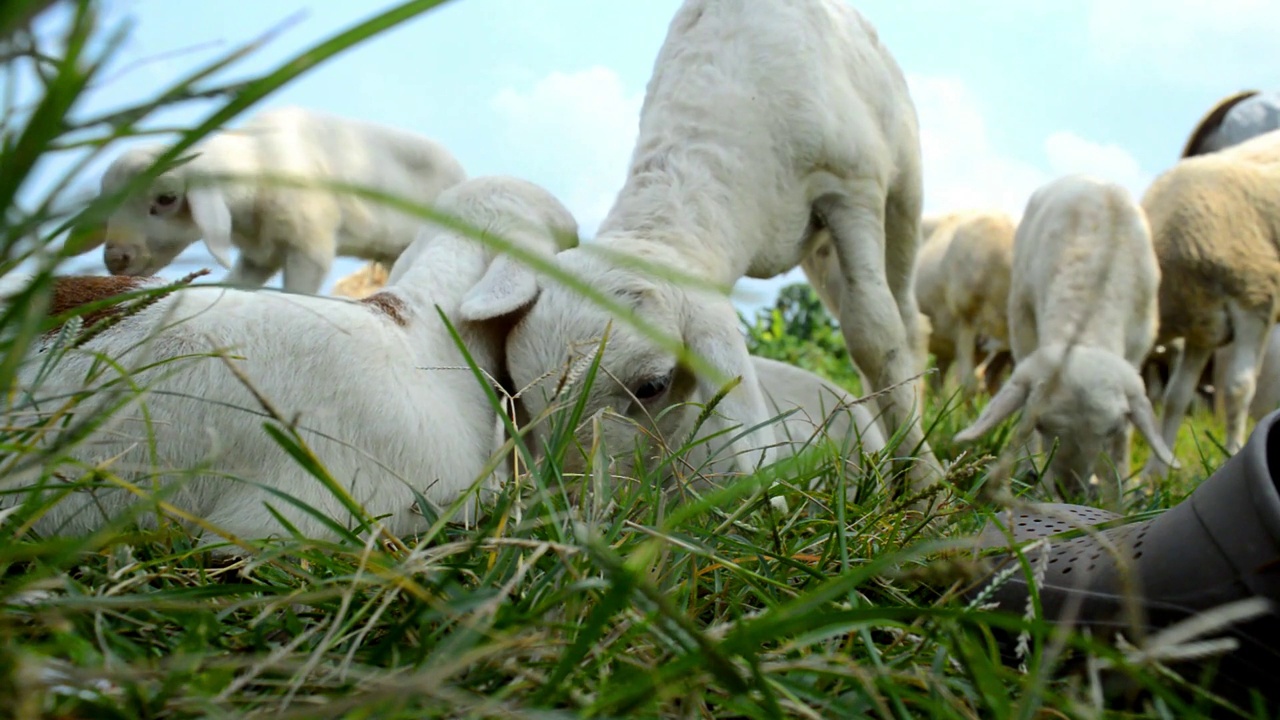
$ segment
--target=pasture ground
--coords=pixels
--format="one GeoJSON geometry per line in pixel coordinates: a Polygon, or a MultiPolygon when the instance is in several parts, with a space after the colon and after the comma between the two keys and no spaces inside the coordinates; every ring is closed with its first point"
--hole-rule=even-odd
{"type": "MultiPolygon", "coordinates": [[[[599,717],[727,718],[1102,717],[1101,682],[1082,673],[1057,674],[1066,658],[1047,626],[1031,622],[1025,670],[998,664],[990,627],[1020,627],[1016,616],[1002,621],[966,605],[956,592],[975,572],[957,543],[984,521],[978,505],[1009,425],[969,449],[953,447],[947,439],[976,415],[978,405],[940,406],[932,397],[926,415],[939,456],[959,459],[948,479],[957,489],[940,530],[882,496],[877,471],[852,472],[834,447],[814,447],[783,472],[790,512],[777,513],[746,482],[711,494],[658,494],[651,478],[570,477],[549,462],[523,474],[520,490],[504,493],[478,528],[440,522],[424,537],[331,543],[289,537],[266,543],[257,557],[216,562],[176,523],[142,531],[125,519],[84,542],[32,537],[22,526],[40,510],[29,506],[5,518],[6,541],[0,548],[0,696],[10,698],[5,712],[21,718],[248,718],[599,717]]],[[[1179,449],[1185,469],[1161,486],[1135,490],[1125,498],[1131,515],[1169,508],[1222,461],[1220,425],[1202,410],[1185,426],[1179,449]]],[[[1154,665],[1126,666],[1113,649],[1080,636],[1066,655],[1116,658],[1122,675],[1153,691],[1130,710],[1143,717],[1197,717],[1213,704],[1197,687],[1154,665]]],[[[786,355],[793,347],[771,346],[757,323],[751,334],[756,353],[786,355]]],[[[1145,446],[1135,440],[1135,468],[1145,459],[1145,446]]]]}

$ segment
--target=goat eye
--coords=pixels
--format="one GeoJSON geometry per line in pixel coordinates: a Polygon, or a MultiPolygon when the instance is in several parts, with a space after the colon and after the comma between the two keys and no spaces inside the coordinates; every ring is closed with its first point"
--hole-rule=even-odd
{"type": "Polygon", "coordinates": [[[664,376],[647,380],[634,389],[633,393],[638,400],[644,401],[652,399],[660,395],[666,390],[670,383],[671,379],[671,373],[664,376]]]}
{"type": "Polygon", "coordinates": [[[163,193],[155,197],[155,203],[163,207],[166,207],[175,203],[178,199],[176,193],[163,193]]]}

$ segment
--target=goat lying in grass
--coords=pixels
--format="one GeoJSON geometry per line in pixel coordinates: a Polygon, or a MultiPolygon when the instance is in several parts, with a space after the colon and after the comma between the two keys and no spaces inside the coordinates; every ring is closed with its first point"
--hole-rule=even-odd
{"type": "MultiPolygon", "coordinates": [[[[48,338],[21,371],[20,388],[32,393],[31,405],[45,411],[59,410],[66,393],[92,391],[72,409],[78,420],[123,402],[103,427],[66,451],[67,463],[45,468],[41,480],[84,474],[79,463],[102,467],[145,490],[163,487],[167,503],[238,537],[258,538],[284,532],[286,522],[308,537],[334,536],[330,523],[352,527],[354,515],[339,497],[345,492],[395,535],[424,527],[413,507],[419,495],[437,507],[456,502],[473,484],[494,485],[486,467],[502,439],[500,420],[436,310],[453,319],[464,293],[492,282],[518,280],[521,267],[483,242],[430,224],[393,266],[386,289],[361,301],[203,286],[183,288],[132,314],[120,313],[117,323],[43,367],[57,340],[48,338]],[[268,403],[282,420],[292,420],[340,490],[320,482],[263,430],[268,403]],[[314,516],[284,496],[315,509],[314,516]],[[225,348],[228,360],[208,356],[225,348]]],[[[508,177],[484,177],[466,181],[440,195],[438,208],[486,232],[548,257],[577,241],[574,217],[551,195],[534,184],[508,177]]],[[[35,528],[44,533],[85,533],[138,503],[138,495],[116,487],[75,492],[46,508],[35,528]]],[[[457,331],[481,371],[500,377],[505,326],[457,319],[457,331]]],[[[107,298],[122,290],[163,286],[159,278],[72,278],[61,279],[55,304],[67,305],[107,298]]],[[[469,518],[476,502],[470,497],[462,506],[462,519],[469,518]]],[[[8,478],[8,485],[33,485],[29,478],[8,478]]],[[[47,493],[65,490],[55,481],[47,493]]]]}
{"type": "MultiPolygon", "coordinates": [[[[858,404],[851,394],[813,372],[782,362],[753,355],[751,359],[760,390],[774,415],[795,411],[773,427],[779,443],[777,450],[780,457],[787,457],[824,440],[834,441],[851,464],[858,466],[862,452],[875,453],[886,447],[886,440],[877,420],[864,404],[858,404]]],[[[725,442],[724,438],[709,438],[709,442],[697,443],[685,453],[682,462],[675,463],[664,480],[677,486],[684,473],[679,468],[700,472],[705,476],[727,475],[735,470],[736,458],[711,450],[725,442]]],[[[359,299],[380,291],[387,278],[376,263],[370,263],[339,280],[334,287],[332,295],[359,299]]],[[[713,424],[701,426],[693,437],[695,441],[708,437],[715,428],[713,424]]],[[[682,443],[689,439],[682,435],[675,438],[665,438],[669,442],[682,443]]]]}

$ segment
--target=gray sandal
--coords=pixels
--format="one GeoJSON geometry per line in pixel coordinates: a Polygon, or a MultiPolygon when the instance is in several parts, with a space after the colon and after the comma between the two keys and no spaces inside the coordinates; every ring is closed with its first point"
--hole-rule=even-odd
{"type": "MultiPolygon", "coordinates": [[[[1135,622],[1149,633],[1229,602],[1257,596],[1270,602],[1270,610],[1258,617],[1210,633],[1210,637],[1234,636],[1239,646],[1219,658],[1214,690],[1228,697],[1243,698],[1251,687],[1270,699],[1280,698],[1280,509],[1280,414],[1278,410],[1259,420],[1246,445],[1181,503],[1149,520],[1116,525],[1124,520],[1116,513],[1080,505],[1042,504],[1029,511],[1005,511],[998,516],[999,524],[990,522],[977,540],[981,549],[1010,548],[1008,530],[1016,543],[1050,537],[1049,546],[1024,550],[1024,556],[1041,581],[1037,583],[1044,619],[1089,627],[1109,641],[1120,631],[1135,645],[1131,632],[1135,622]],[[1109,527],[1068,539],[1052,540],[1052,536],[1072,529],[1093,527],[1105,523],[1109,527]],[[1135,584],[1137,603],[1126,602],[1125,581],[1135,584]]],[[[990,578],[968,592],[971,599],[985,592],[985,602],[1020,615],[1028,608],[1027,576],[1012,553],[996,558],[996,578],[1002,569],[1014,573],[992,590],[990,578]]]]}

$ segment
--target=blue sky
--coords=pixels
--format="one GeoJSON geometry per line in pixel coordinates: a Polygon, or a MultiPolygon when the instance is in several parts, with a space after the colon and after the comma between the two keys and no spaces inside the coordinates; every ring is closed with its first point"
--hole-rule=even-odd
{"type": "MultiPolygon", "coordinates": [[[[1000,206],[1017,214],[1034,187],[1065,172],[1085,171],[1122,182],[1136,194],[1174,161],[1193,123],[1220,96],[1246,87],[1280,87],[1272,30],[1280,25],[1280,3],[1270,0],[1065,0],[1055,3],[1020,0],[863,0],[854,4],[873,23],[908,75],[922,127],[927,212],[982,206],[1000,206]]],[[[296,104],[408,128],[447,144],[473,175],[501,173],[527,177],[560,195],[590,237],[622,182],[644,87],[678,0],[454,0],[323,64],[254,108],[296,104]]],[[[228,75],[253,73],[396,3],[331,0],[114,0],[108,18],[136,22],[120,64],[135,67],[99,88],[83,112],[146,97],[200,62],[252,38],[301,10],[306,16],[228,75]]],[[[797,271],[770,281],[743,280],[738,289],[741,307],[748,310],[771,299],[778,286],[804,277],[797,271]]],[[[196,263],[218,268],[201,246],[194,246],[164,275],[179,276],[196,263]]],[[[104,272],[97,250],[68,264],[67,272],[104,272]]],[[[195,105],[164,120],[190,123],[213,109],[208,105],[195,105]]],[[[364,261],[341,258],[330,275],[329,284],[364,261]]],[[[83,181],[96,188],[100,164],[83,181]]]]}

